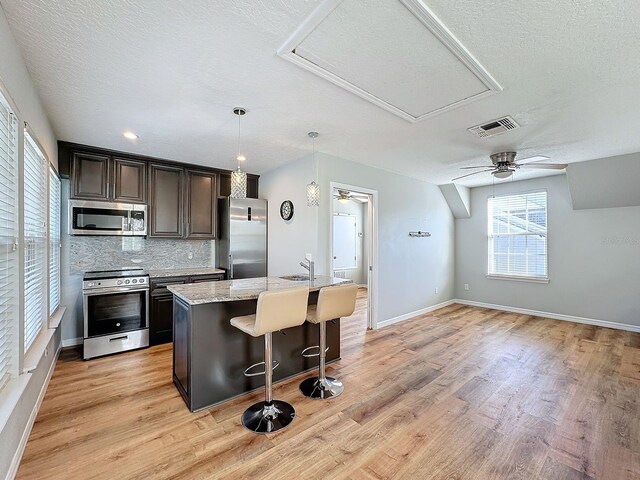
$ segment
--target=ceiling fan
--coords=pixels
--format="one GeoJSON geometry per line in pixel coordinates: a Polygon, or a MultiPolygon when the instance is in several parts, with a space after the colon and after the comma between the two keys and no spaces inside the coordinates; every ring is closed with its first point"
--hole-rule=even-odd
{"type": "Polygon", "coordinates": [[[347,190],[338,189],[338,193],[333,195],[335,199],[336,198],[339,202],[343,203],[347,203],[353,198],[349,191],[347,190]]]}
{"type": "Polygon", "coordinates": [[[559,170],[567,168],[567,164],[532,163],[542,159],[548,159],[548,157],[536,156],[523,159],[519,163],[515,163],[516,152],[501,152],[490,155],[492,165],[488,166],[479,166],[463,167],[460,169],[475,169],[484,168],[484,170],[474,172],[454,178],[453,181],[480,173],[489,172],[496,178],[503,179],[510,177],[517,169],[522,168],[547,169],[554,169],[559,170]]]}

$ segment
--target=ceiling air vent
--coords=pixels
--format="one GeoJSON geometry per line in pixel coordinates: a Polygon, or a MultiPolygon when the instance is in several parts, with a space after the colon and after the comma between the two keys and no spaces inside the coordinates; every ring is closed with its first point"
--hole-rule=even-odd
{"type": "Polygon", "coordinates": [[[520,127],[513,118],[509,116],[505,116],[480,125],[469,128],[468,131],[477,136],[483,138],[494,136],[520,127]]]}

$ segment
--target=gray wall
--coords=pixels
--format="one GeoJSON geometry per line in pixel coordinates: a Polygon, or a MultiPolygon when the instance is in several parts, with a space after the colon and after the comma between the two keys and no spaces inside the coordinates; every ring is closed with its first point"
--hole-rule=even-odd
{"type": "Polygon", "coordinates": [[[321,200],[320,207],[306,207],[306,186],[313,177],[313,166],[309,157],[262,175],[260,182],[260,197],[269,200],[269,275],[302,272],[299,263],[309,251],[315,256],[317,274],[326,274],[330,272],[329,246],[331,241],[329,228],[331,195],[330,182],[337,182],[379,191],[378,234],[378,323],[452,299],[454,295],[454,224],[453,217],[439,188],[432,184],[324,154],[317,154],[321,200]],[[293,199],[296,214],[291,222],[283,223],[278,212],[280,202],[287,198],[293,199]],[[408,238],[409,230],[430,230],[433,236],[429,238],[408,238]]]}
{"type": "Polygon", "coordinates": [[[565,174],[530,180],[497,184],[495,194],[520,193],[546,188],[548,195],[548,254],[550,283],[544,284],[492,279],[486,278],[487,266],[487,199],[492,193],[492,186],[472,188],[471,206],[472,218],[456,220],[456,298],[559,314],[640,326],[640,207],[628,207],[586,210],[573,210],[565,174]],[[464,291],[464,283],[469,283],[470,291],[464,291]]]}
{"type": "Polygon", "coordinates": [[[378,191],[378,323],[444,302],[454,297],[454,221],[453,216],[438,186],[426,182],[324,154],[318,154],[320,184],[324,197],[318,210],[318,263],[326,272],[330,270],[329,244],[331,240],[329,227],[330,213],[328,197],[330,182],[342,183],[378,191]],[[416,230],[428,231],[433,235],[429,238],[410,238],[407,233],[416,230]]]}

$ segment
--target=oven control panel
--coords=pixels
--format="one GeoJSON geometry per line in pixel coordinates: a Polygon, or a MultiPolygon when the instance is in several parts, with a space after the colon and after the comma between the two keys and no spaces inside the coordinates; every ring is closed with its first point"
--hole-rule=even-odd
{"type": "Polygon", "coordinates": [[[148,288],[149,280],[149,276],[142,276],[140,277],[135,277],[112,279],[88,280],[83,281],[83,290],[89,290],[102,289],[116,287],[120,287],[139,288],[144,287],[148,288]]]}

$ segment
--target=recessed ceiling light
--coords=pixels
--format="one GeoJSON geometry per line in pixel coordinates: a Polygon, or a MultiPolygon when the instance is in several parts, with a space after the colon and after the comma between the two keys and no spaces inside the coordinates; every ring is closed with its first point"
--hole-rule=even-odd
{"type": "Polygon", "coordinates": [[[139,138],[140,137],[136,134],[130,131],[126,131],[122,133],[124,137],[131,140],[135,140],[139,138]]]}

